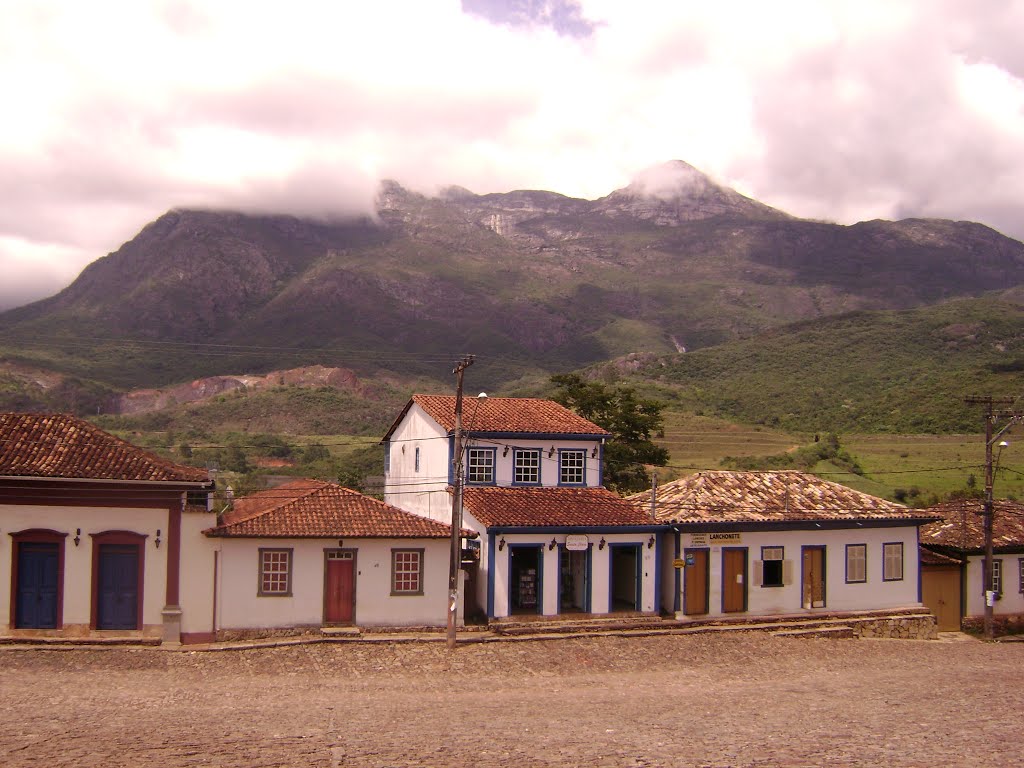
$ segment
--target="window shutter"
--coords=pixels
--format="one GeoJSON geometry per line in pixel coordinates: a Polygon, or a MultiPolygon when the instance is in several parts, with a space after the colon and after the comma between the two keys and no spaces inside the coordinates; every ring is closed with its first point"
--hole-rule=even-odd
{"type": "Polygon", "coordinates": [[[793,561],[788,559],[783,561],[783,584],[788,586],[793,583],[793,561]]]}
{"type": "Polygon", "coordinates": [[[755,560],[753,563],[753,586],[763,586],[763,561],[759,560],[755,560]]]}

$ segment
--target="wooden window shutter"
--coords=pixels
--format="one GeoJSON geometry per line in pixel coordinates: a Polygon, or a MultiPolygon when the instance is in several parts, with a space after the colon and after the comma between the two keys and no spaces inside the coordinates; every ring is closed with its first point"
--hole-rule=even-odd
{"type": "Polygon", "coordinates": [[[753,586],[763,586],[763,561],[759,560],[755,560],[753,563],[753,586]]]}
{"type": "Polygon", "coordinates": [[[793,561],[788,559],[783,561],[783,585],[789,585],[793,583],[793,561]]]}

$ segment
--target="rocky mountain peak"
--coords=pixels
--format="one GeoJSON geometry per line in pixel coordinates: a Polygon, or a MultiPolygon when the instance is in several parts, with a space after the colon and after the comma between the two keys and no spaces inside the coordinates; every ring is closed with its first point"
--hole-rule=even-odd
{"type": "Polygon", "coordinates": [[[642,170],[628,186],[597,201],[599,209],[607,215],[625,215],[651,221],[660,225],[670,226],[685,222],[720,216],[737,216],[759,218],[786,218],[786,214],[749,198],[730,188],[720,185],[695,167],[681,160],[675,160],[642,170]]]}

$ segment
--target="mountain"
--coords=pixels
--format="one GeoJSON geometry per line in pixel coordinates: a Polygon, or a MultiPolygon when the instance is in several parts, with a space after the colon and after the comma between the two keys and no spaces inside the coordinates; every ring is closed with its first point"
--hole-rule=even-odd
{"type": "MultiPolygon", "coordinates": [[[[388,181],[380,186],[376,218],[330,222],[214,211],[173,210],[160,217],[119,249],[95,262],[57,296],[0,314],[0,361],[10,368],[63,374],[84,392],[161,387],[200,378],[322,365],[350,370],[363,379],[384,374],[449,385],[451,363],[466,352],[477,354],[473,385],[487,388],[591,364],[633,352],[667,353],[704,348],[798,321],[817,320],[850,311],[911,308],[1024,284],[1024,245],[980,224],[937,220],[873,221],[847,226],[797,219],[722,186],[678,160],[643,172],[631,185],[592,202],[541,190],[478,195],[455,186],[429,197],[388,181]]],[[[85,407],[100,407],[90,395],[85,407]]]]}

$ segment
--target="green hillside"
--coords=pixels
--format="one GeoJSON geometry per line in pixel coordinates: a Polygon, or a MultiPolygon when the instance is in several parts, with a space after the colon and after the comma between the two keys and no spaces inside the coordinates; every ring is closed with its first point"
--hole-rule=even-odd
{"type": "Polygon", "coordinates": [[[657,392],[672,408],[744,423],[764,425],[799,433],[822,431],[873,433],[958,433],[979,431],[982,425],[980,409],[963,403],[964,395],[975,394],[1018,397],[1024,392],[1024,306],[1004,297],[988,296],[904,311],[862,312],[795,324],[746,339],[690,353],[645,359],[625,380],[657,392]]]}

